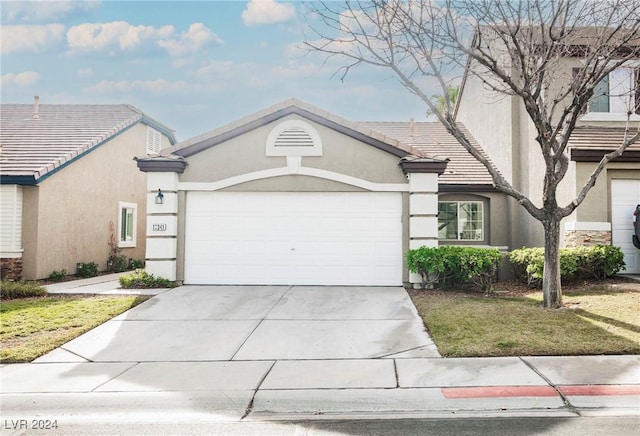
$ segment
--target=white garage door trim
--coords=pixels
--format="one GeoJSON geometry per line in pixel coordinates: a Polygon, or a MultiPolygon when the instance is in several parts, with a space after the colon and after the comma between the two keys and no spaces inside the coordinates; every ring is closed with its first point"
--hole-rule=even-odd
{"type": "Polygon", "coordinates": [[[362,285],[395,286],[402,284],[402,197],[401,193],[359,192],[192,192],[187,192],[185,245],[185,284],[362,285]]]}
{"type": "Polygon", "coordinates": [[[640,250],[633,246],[632,239],[633,232],[632,221],[633,213],[637,204],[640,204],[640,180],[622,179],[613,179],[611,182],[611,204],[612,226],[612,244],[621,248],[624,254],[624,259],[627,266],[623,273],[637,274],[640,273],[640,250]]]}

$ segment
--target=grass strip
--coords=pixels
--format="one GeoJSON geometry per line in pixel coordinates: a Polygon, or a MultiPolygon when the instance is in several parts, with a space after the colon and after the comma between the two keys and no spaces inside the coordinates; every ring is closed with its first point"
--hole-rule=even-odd
{"type": "Polygon", "coordinates": [[[52,350],[87,331],[146,300],[149,297],[131,296],[101,296],[97,297],[77,296],[71,297],[50,297],[3,301],[0,307],[0,342],[2,346],[0,353],[0,360],[4,363],[28,362],[52,350]]]}
{"type": "Polygon", "coordinates": [[[597,291],[583,289],[565,293],[564,300],[565,306],[560,309],[545,309],[541,307],[542,296],[540,292],[531,293],[521,296],[487,296],[456,292],[430,291],[409,291],[416,307],[442,355],[448,357],[512,356],[527,355],[586,355],[609,354],[640,354],[640,292],[633,290],[597,291]]]}

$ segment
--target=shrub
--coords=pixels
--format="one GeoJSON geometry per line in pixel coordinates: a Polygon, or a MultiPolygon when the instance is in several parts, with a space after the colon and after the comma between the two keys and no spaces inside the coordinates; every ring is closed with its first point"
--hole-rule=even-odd
{"type": "Polygon", "coordinates": [[[26,282],[18,282],[2,281],[0,287],[0,295],[2,299],[12,299],[25,298],[38,297],[46,295],[46,289],[42,286],[36,283],[26,282]]]}
{"type": "Polygon", "coordinates": [[[145,261],[142,259],[129,259],[129,264],[128,268],[133,270],[137,269],[141,269],[144,268],[145,264],[145,261]]]}
{"type": "Polygon", "coordinates": [[[142,269],[137,269],[130,273],[120,276],[119,281],[122,288],[171,288],[177,286],[175,282],[159,277],[153,275],[148,273],[142,269]]]}
{"type": "Polygon", "coordinates": [[[128,265],[127,256],[115,253],[110,255],[107,262],[107,271],[112,272],[122,272],[126,270],[128,265]]]}
{"type": "Polygon", "coordinates": [[[66,269],[61,269],[63,270],[57,271],[57,270],[52,272],[47,278],[51,281],[57,282],[65,279],[67,275],[67,273],[66,269]]]}
{"type": "MultiPolygon", "coordinates": [[[[587,247],[583,246],[560,249],[560,271],[562,280],[591,279],[602,280],[616,274],[625,266],[623,254],[619,247],[599,245],[587,247]]],[[[540,287],[542,283],[544,264],[544,249],[540,247],[534,248],[525,248],[514,250],[509,254],[509,259],[514,268],[516,279],[533,287],[540,287]]]]}
{"type": "Polygon", "coordinates": [[[76,275],[79,277],[85,278],[94,277],[98,275],[98,267],[97,263],[93,262],[82,262],[77,264],[77,268],[76,275]]]}
{"type": "Polygon", "coordinates": [[[492,291],[497,269],[502,256],[497,249],[489,249],[453,246],[442,246],[437,248],[431,247],[421,247],[417,249],[408,251],[406,257],[409,270],[422,276],[423,285],[433,286],[437,281],[443,288],[463,285],[471,283],[483,291],[488,292],[492,291]]]}

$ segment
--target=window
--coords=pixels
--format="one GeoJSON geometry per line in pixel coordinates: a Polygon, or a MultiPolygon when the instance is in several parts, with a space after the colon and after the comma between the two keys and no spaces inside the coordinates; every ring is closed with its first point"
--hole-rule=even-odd
{"type": "Polygon", "coordinates": [[[161,147],[161,136],[160,132],[148,126],[147,127],[147,154],[159,154],[161,147]]]}
{"type": "Polygon", "coordinates": [[[438,238],[445,240],[472,240],[476,241],[484,239],[484,225],[483,202],[479,201],[451,201],[447,202],[438,202],[438,238]]]}
{"type": "Polygon", "coordinates": [[[601,113],[626,114],[630,111],[633,113],[640,114],[640,68],[622,67],[613,71],[599,83],[594,89],[594,94],[589,103],[588,109],[589,113],[601,113]]]}
{"type": "Polygon", "coordinates": [[[118,234],[118,246],[124,248],[136,246],[136,231],[137,205],[132,203],[127,203],[121,202],[119,205],[118,234]]]}

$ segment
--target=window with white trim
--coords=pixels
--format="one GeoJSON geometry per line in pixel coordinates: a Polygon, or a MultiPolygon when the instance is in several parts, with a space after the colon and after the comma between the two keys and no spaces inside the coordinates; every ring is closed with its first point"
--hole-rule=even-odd
{"type": "Polygon", "coordinates": [[[438,203],[438,239],[445,240],[476,241],[484,240],[484,206],[482,201],[442,201],[438,203]]]}
{"type": "Polygon", "coordinates": [[[136,246],[136,239],[137,205],[134,203],[130,203],[120,202],[119,205],[118,232],[118,246],[122,248],[130,248],[136,246]]]}
{"type": "Polygon", "coordinates": [[[593,96],[590,100],[588,106],[588,113],[601,113],[622,114],[633,113],[640,114],[640,69],[636,67],[621,67],[616,69],[596,85],[593,96]]]}
{"type": "Polygon", "coordinates": [[[161,133],[151,127],[147,126],[147,134],[146,138],[147,146],[146,145],[147,150],[147,154],[159,154],[161,147],[161,133]]]}

